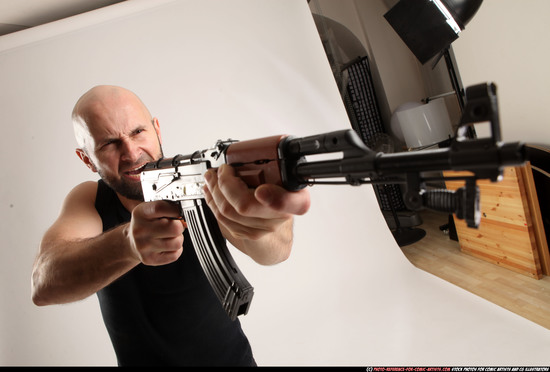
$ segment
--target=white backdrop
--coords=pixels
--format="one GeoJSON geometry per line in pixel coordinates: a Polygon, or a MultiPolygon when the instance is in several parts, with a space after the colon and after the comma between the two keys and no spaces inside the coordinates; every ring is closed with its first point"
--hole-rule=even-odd
{"type": "MultiPolygon", "coordinates": [[[[69,118],[74,102],[84,91],[97,84],[118,84],[135,91],[160,120],[166,154],[187,153],[210,146],[219,138],[247,139],[276,134],[310,135],[350,127],[306,1],[284,0],[182,0],[178,1],[134,0],[0,38],[0,96],[2,131],[0,151],[2,162],[1,182],[0,319],[0,365],[114,365],[116,361],[100,316],[95,296],[75,304],[37,308],[30,301],[30,270],[42,234],[55,219],[65,194],[77,183],[95,178],[74,154],[75,143],[69,118]]],[[[296,218],[294,251],[288,262],[272,267],[260,267],[233,250],[234,257],[256,291],[249,314],[241,319],[260,365],[498,365],[549,364],[550,331],[413,267],[400,252],[383,219],[371,187],[347,187],[316,186],[310,189],[313,204],[309,214],[296,218]]]]}

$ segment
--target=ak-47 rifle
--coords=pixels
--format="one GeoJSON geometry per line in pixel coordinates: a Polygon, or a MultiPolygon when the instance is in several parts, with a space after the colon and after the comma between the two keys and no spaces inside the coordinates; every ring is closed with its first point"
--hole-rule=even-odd
{"type": "Polygon", "coordinates": [[[454,214],[460,219],[465,219],[469,227],[477,228],[480,220],[478,179],[488,179],[495,182],[501,179],[504,167],[522,165],[527,159],[525,146],[520,142],[501,143],[495,84],[480,84],[467,89],[465,93],[466,105],[456,138],[452,140],[449,147],[408,152],[387,154],[370,150],[352,129],[338,131],[299,138],[283,135],[244,141],[218,141],[214,147],[187,155],[179,155],[148,164],[141,175],[141,180],[145,201],[166,200],[179,202],[181,215],[187,223],[193,245],[206,276],[231,320],[247,313],[253,296],[253,288],[238,268],[228,250],[216,220],[203,199],[204,173],[209,169],[228,164],[234,167],[237,174],[252,188],[265,183],[277,184],[292,192],[313,184],[340,184],[359,185],[367,183],[405,183],[404,202],[411,211],[426,208],[454,214]],[[428,190],[425,183],[435,178],[423,176],[423,172],[444,170],[470,171],[472,175],[452,178],[465,180],[465,186],[457,190],[428,190]],[[466,126],[489,121],[492,133],[490,138],[468,139],[463,136],[466,126]],[[313,161],[314,155],[340,153],[339,159],[313,161]]]}

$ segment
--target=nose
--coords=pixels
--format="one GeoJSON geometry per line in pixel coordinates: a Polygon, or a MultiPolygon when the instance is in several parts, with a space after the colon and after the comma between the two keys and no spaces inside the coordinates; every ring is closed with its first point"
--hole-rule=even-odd
{"type": "Polygon", "coordinates": [[[124,161],[130,162],[134,162],[138,160],[140,156],[140,150],[139,146],[130,139],[126,139],[122,141],[121,146],[121,159],[124,161]]]}

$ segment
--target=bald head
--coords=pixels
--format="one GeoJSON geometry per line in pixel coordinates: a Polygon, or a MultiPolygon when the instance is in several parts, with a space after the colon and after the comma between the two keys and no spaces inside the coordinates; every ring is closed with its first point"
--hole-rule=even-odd
{"type": "Polygon", "coordinates": [[[72,116],[73,127],[77,143],[80,148],[88,152],[90,144],[91,134],[94,125],[101,121],[107,121],[116,119],[119,111],[130,108],[135,111],[140,112],[146,117],[147,121],[151,121],[152,117],[149,111],[136,94],[122,87],[109,85],[98,85],[84,93],[76,103],[73,109],[72,116]]]}
{"type": "Polygon", "coordinates": [[[143,200],[139,173],[146,163],[160,159],[163,155],[162,150],[159,124],[157,118],[153,119],[147,108],[135,94],[128,90],[117,86],[101,85],[93,88],[86,92],[76,103],[72,114],[72,118],[75,136],[79,146],[75,151],[78,156],[92,172],[97,172],[108,185],[120,195],[133,200],[143,200]]]}

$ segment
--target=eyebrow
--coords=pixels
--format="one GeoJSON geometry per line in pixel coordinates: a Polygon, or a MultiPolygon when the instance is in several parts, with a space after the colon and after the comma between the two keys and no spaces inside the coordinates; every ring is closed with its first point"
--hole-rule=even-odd
{"type": "MultiPolygon", "coordinates": [[[[107,137],[98,141],[96,148],[100,149],[104,146],[111,143],[118,142],[120,141],[120,137],[107,137]]],[[[142,131],[147,129],[147,126],[142,124],[138,124],[135,128],[131,130],[128,136],[132,136],[136,134],[137,134],[138,131],[142,131]]]]}
{"type": "Polygon", "coordinates": [[[103,139],[97,143],[96,149],[100,149],[106,145],[112,143],[119,141],[120,141],[120,138],[116,137],[108,138],[110,137],[103,139]]]}

